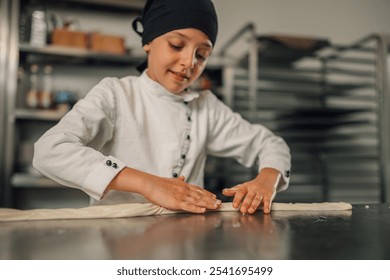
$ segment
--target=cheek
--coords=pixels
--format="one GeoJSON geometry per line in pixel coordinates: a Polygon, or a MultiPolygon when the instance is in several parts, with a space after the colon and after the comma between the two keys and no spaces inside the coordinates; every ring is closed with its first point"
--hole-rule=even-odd
{"type": "Polygon", "coordinates": [[[162,53],[157,53],[153,58],[153,59],[156,63],[158,65],[162,67],[169,67],[175,63],[176,61],[174,56],[166,52],[160,52],[162,53]]]}
{"type": "Polygon", "coordinates": [[[205,68],[205,65],[201,65],[203,66],[198,66],[194,68],[193,72],[195,79],[199,77],[203,72],[205,68]]]}

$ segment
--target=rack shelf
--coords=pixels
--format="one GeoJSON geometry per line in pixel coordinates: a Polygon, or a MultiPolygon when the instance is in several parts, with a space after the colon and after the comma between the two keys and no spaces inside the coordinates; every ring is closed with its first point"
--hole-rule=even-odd
{"type": "Polygon", "coordinates": [[[20,120],[33,120],[52,121],[59,121],[67,112],[68,111],[52,110],[48,110],[30,109],[26,109],[22,108],[24,109],[17,109],[15,112],[15,119],[20,120]]]}
{"type": "Polygon", "coordinates": [[[129,54],[125,55],[120,55],[105,53],[97,52],[79,48],[64,47],[64,46],[49,45],[44,47],[37,47],[31,46],[27,44],[20,44],[20,53],[27,55],[32,54],[44,56],[49,56],[56,58],[65,58],[80,59],[81,62],[90,61],[98,62],[119,64],[126,65],[136,65],[140,63],[145,59],[145,55],[137,54],[131,54],[132,52],[130,49],[129,54]]]}
{"type": "Polygon", "coordinates": [[[12,176],[11,181],[11,183],[13,187],[18,188],[65,188],[65,187],[47,178],[33,175],[25,173],[16,173],[12,176]]]}

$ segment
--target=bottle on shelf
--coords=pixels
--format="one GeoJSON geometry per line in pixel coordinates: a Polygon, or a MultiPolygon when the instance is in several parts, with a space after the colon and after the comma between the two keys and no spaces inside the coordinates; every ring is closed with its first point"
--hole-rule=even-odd
{"type": "Polygon", "coordinates": [[[38,74],[39,68],[37,64],[32,64],[30,68],[30,87],[26,95],[26,106],[29,108],[38,108],[39,104],[39,99],[38,80],[38,74]]]}
{"type": "Polygon", "coordinates": [[[39,104],[41,108],[46,109],[52,108],[53,104],[52,80],[52,67],[51,65],[47,65],[44,67],[42,92],[41,92],[39,100],[39,104]]]}
{"type": "Polygon", "coordinates": [[[44,11],[42,10],[36,10],[32,12],[31,19],[30,44],[33,46],[38,47],[42,47],[46,45],[47,41],[47,31],[46,16],[44,11]]]}

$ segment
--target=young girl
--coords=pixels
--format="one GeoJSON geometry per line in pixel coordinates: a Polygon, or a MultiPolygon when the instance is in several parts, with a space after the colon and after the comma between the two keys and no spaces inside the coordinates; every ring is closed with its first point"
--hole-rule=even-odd
{"type": "Polygon", "coordinates": [[[34,166],[43,174],[62,184],[82,190],[92,197],[92,204],[116,204],[148,201],[170,209],[199,213],[218,208],[221,203],[215,195],[203,189],[203,174],[207,155],[223,157],[232,157],[242,164],[249,167],[256,162],[259,166],[259,175],[252,180],[224,190],[223,195],[234,196],[232,205],[243,213],[254,213],[261,203],[265,213],[269,213],[276,192],[287,188],[289,180],[290,156],[288,147],[283,140],[261,125],[251,125],[217,99],[210,91],[198,92],[190,90],[191,84],[200,76],[213,49],[217,34],[217,16],[211,0],[147,0],[142,17],[133,23],[136,32],[142,35],[143,48],[147,54],[147,67],[140,76],[130,76],[122,78],[105,78],[88,93],[60,122],[41,137],[35,145],[34,166]],[[143,32],[138,31],[139,23],[143,25],[143,32]]]}

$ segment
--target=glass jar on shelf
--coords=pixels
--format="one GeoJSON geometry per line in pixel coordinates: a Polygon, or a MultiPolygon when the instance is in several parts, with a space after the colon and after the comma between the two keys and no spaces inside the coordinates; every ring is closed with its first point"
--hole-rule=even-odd
{"type": "Polygon", "coordinates": [[[44,109],[49,109],[53,107],[53,101],[52,80],[52,66],[50,65],[46,65],[43,70],[42,91],[40,95],[39,102],[40,107],[44,109]]]}
{"type": "Polygon", "coordinates": [[[30,87],[26,95],[26,99],[25,103],[28,108],[38,108],[39,106],[39,97],[38,80],[38,76],[39,66],[36,64],[32,64],[30,68],[30,87]]]}

